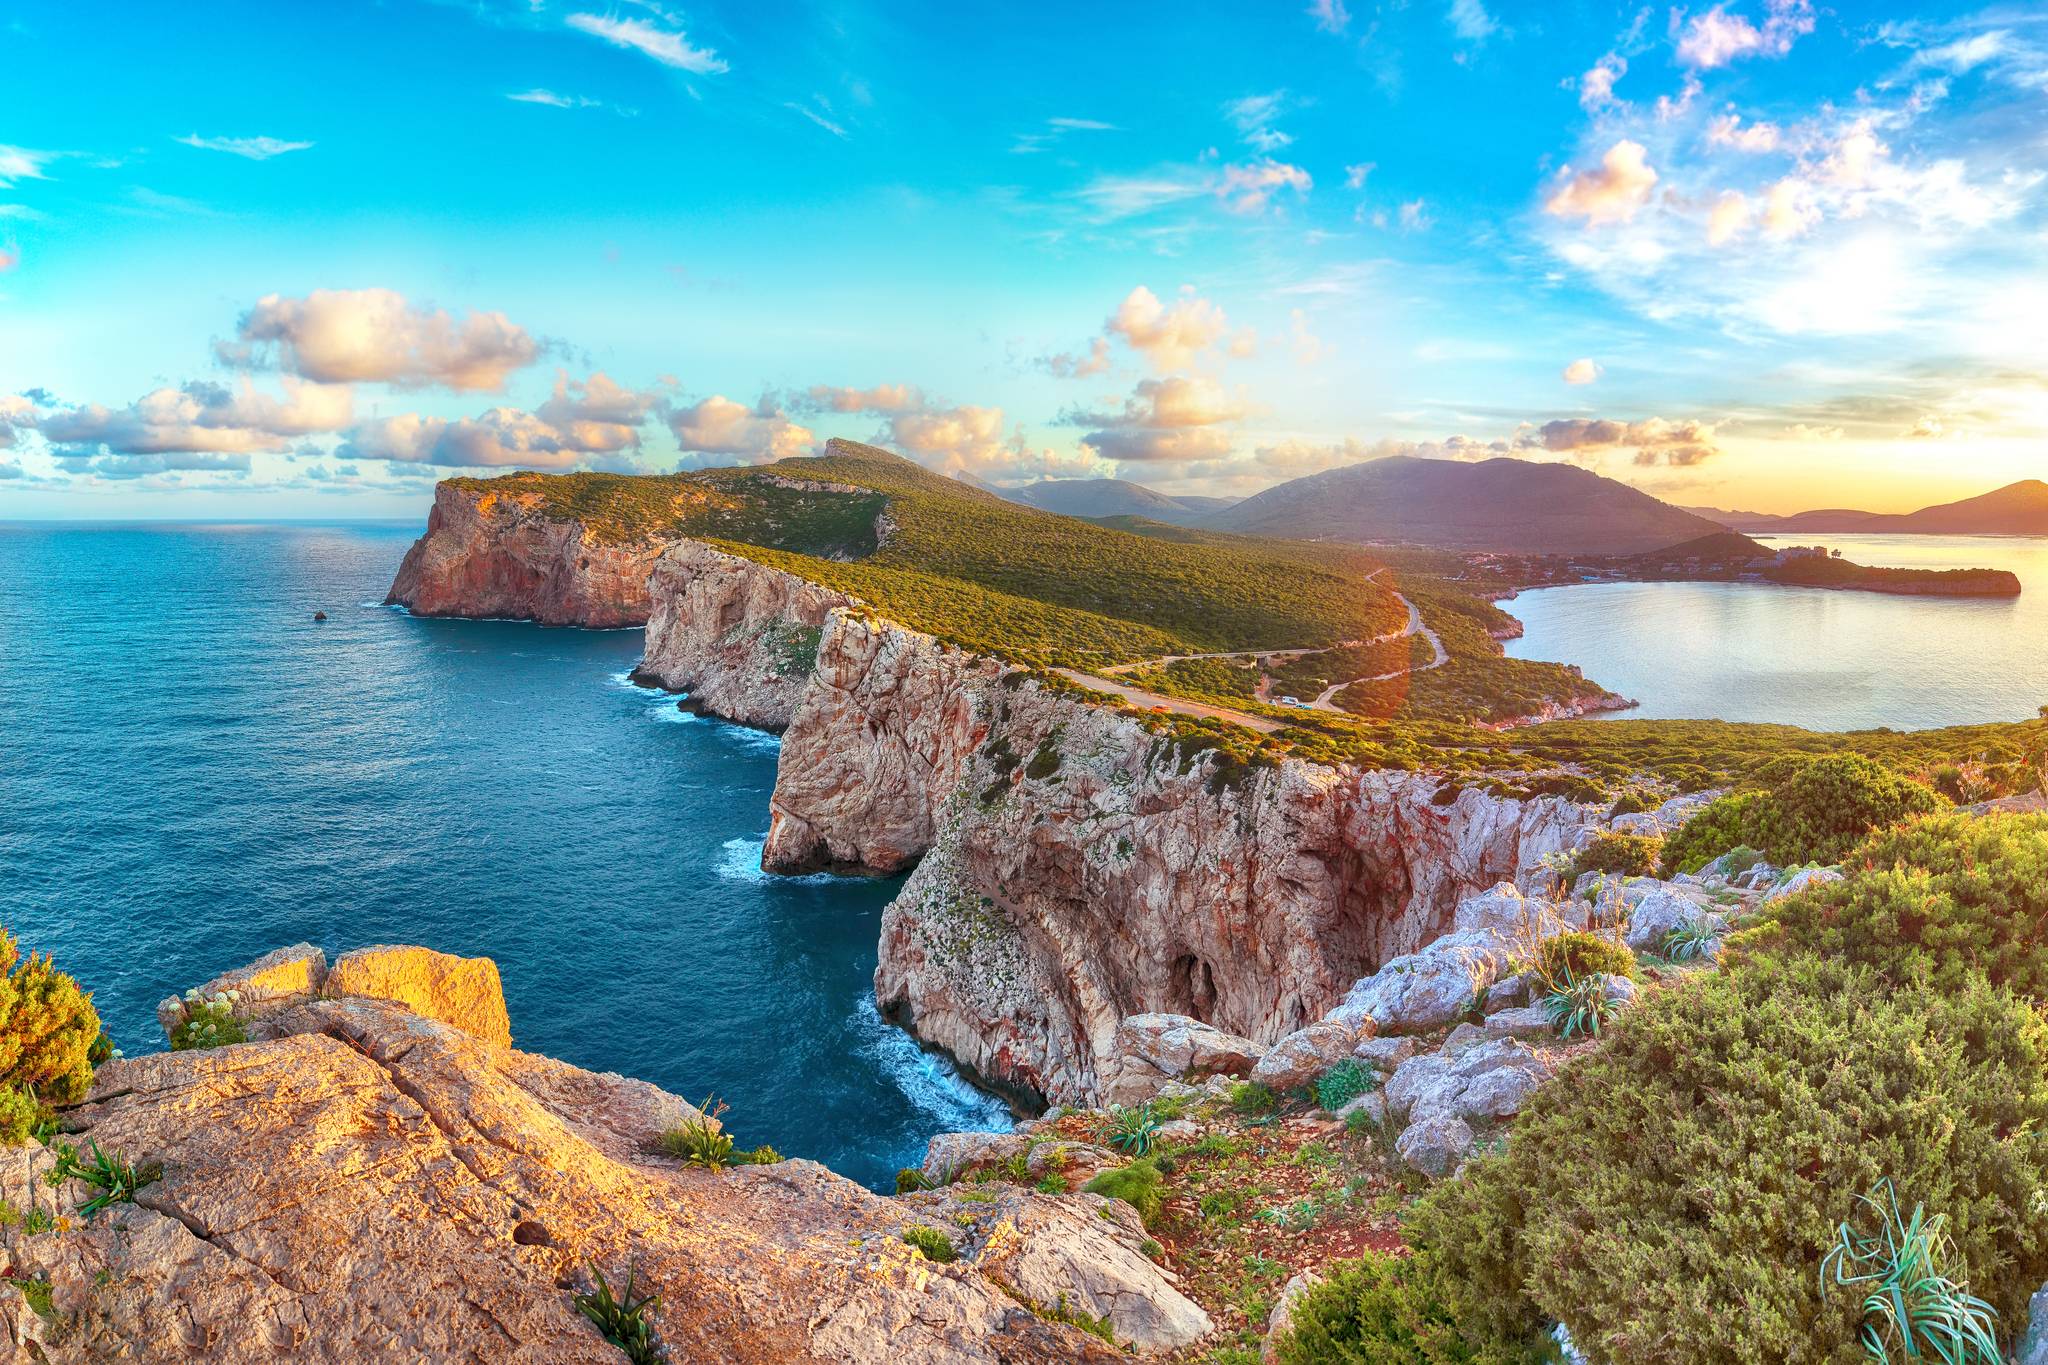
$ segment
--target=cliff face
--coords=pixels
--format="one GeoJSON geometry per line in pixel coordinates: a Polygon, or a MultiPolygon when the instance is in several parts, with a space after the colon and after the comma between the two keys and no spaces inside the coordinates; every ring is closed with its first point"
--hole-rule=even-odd
{"type": "Polygon", "coordinates": [[[649,615],[648,577],[664,543],[604,544],[589,537],[579,523],[547,519],[519,496],[463,489],[444,482],[438,485],[426,533],[408,550],[386,599],[423,616],[530,619],[543,624],[611,628],[641,625],[649,615]]]}
{"type": "Polygon", "coordinates": [[[784,737],[765,864],[776,872],[828,867],[890,872],[922,859],[884,918],[876,983],[880,1006],[919,1035],[1027,1102],[1093,1102],[1119,1019],[1145,1011],[1186,1015],[1267,1043],[1317,1017],[1361,975],[1445,931],[1460,898],[1529,871],[1544,854],[1571,844],[1586,815],[1564,800],[1500,801],[1473,790],[1437,806],[1435,779],[1287,762],[1269,769],[1230,766],[1150,733],[1134,718],[1077,701],[895,625],[836,611],[824,627],[813,680],[784,737]]]}
{"type": "MultiPolygon", "coordinates": [[[[866,612],[835,591],[690,541],[675,542],[653,567],[643,679],[685,691],[711,712],[784,733],[763,864],[772,871],[914,872],[884,918],[876,987],[882,1008],[922,1037],[1027,1102],[1095,1100],[1118,1020],[1146,1011],[1188,1015],[1267,1043],[1322,1015],[1358,978],[1446,930],[1458,899],[1527,873],[1543,855],[1572,844],[1588,815],[1565,800],[1501,801],[1472,790],[1437,806],[1434,778],[1287,762],[1267,769],[1235,766],[1149,733],[1136,717],[1097,708],[866,612]]],[[[512,553],[463,539],[460,554],[482,565],[512,553]]],[[[443,535],[432,529],[415,556],[443,535]]]]}
{"type": "Polygon", "coordinates": [[[14,1293],[0,1309],[0,1339],[9,1359],[69,1362],[470,1361],[607,1364],[623,1358],[576,1312],[571,1293],[593,1287],[590,1266],[661,1297],[655,1326],[669,1359],[711,1362],[1066,1362],[1128,1359],[1082,1331],[1042,1320],[1011,1293],[1021,1247],[1049,1296],[1105,1305],[1122,1336],[1157,1336],[1151,1305],[1183,1306],[1178,1347],[1208,1324],[1137,1247],[1144,1230],[1095,1195],[1024,1196],[1005,1238],[962,1231],[914,1204],[876,1196],[810,1161],[706,1171],[658,1154],[657,1136],[696,1111],[655,1086],[518,1051],[441,1020],[474,1011],[464,991],[421,994],[415,1004],[340,995],[343,968],[416,988],[424,949],[379,949],[346,956],[328,973],[318,949],[300,947],[233,974],[252,1042],[210,1050],[161,1053],[103,1065],[87,1102],[62,1115],[70,1137],[159,1172],[127,1202],[85,1217],[77,1209],[94,1191],[77,1181],[48,1186],[54,1153],[31,1143],[0,1164],[0,1195],[16,1210],[60,1216],[53,1231],[0,1226],[9,1275],[49,1285],[47,1316],[14,1293]],[[933,1264],[900,1240],[904,1227],[933,1223],[962,1243],[957,1264],[933,1264]]]}
{"type": "Polygon", "coordinates": [[[702,708],[744,724],[779,731],[788,726],[808,688],[825,620],[833,609],[851,604],[846,596],[793,576],[685,539],[666,551],[655,564],[650,585],[645,652],[636,676],[657,686],[689,693],[702,708]]]}

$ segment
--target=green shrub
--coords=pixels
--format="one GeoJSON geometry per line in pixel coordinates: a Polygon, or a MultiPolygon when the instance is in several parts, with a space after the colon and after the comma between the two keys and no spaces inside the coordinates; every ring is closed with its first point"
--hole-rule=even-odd
{"type": "Polygon", "coordinates": [[[52,1111],[27,1090],[15,1088],[0,1090],[0,1146],[22,1146],[53,1119],[52,1111]]]}
{"type": "Polygon", "coordinates": [[[924,1225],[913,1225],[905,1228],[901,1234],[901,1240],[921,1253],[925,1259],[937,1263],[951,1263],[957,1259],[957,1251],[951,1239],[940,1229],[924,1225]]]}
{"type": "Polygon", "coordinates": [[[1767,906],[1763,923],[1739,937],[1740,943],[1776,942],[1784,947],[1874,965],[1892,980],[1954,989],[1977,973],[2038,1001],[2048,999],[2048,817],[1945,813],[1875,834],[1849,854],[1844,881],[1818,885],[1767,906]]]}
{"type": "Polygon", "coordinates": [[[1573,854],[1567,880],[1572,881],[1589,872],[1629,876],[1650,875],[1657,869],[1663,840],[1656,836],[1603,831],[1573,854]]]}
{"type": "Polygon", "coordinates": [[[1346,1058],[1335,1064],[1313,1083],[1313,1088],[1316,1104],[1326,1110],[1335,1111],[1354,1100],[1378,1087],[1378,1074],[1356,1058],[1346,1058]]]}
{"type": "Polygon", "coordinates": [[[2038,1212],[2048,1195],[2048,1024],[2023,1001],[1976,978],[1947,990],[1896,987],[1870,967],[1800,955],[1759,954],[1651,995],[1523,1108],[1506,1151],[1476,1160],[1460,1180],[1437,1185],[1413,1210],[1407,1235],[1444,1266],[1447,1301],[1473,1335],[1519,1339],[1547,1319],[1562,1319],[1594,1360],[1692,1362],[1859,1362],[1860,1303],[1821,1293],[1819,1267],[1859,1194],[1889,1175],[1906,1197],[1946,1216],[1955,1236],[1954,1273],[2014,1324],[2048,1273],[2048,1222],[2038,1212]]]}
{"type": "Polygon", "coordinates": [[[1278,1107],[1279,1097],[1263,1083],[1254,1081],[1243,1081],[1232,1084],[1229,1094],[1230,1106],[1239,1114],[1247,1116],[1258,1116],[1272,1113],[1278,1107]]]}
{"type": "MultiPolygon", "coordinates": [[[[717,1172],[729,1166],[775,1164],[784,1158],[770,1145],[764,1144],[752,1149],[737,1149],[731,1135],[722,1129],[719,1120],[728,1107],[714,1097],[707,1098],[696,1117],[689,1118],[661,1134],[657,1141],[658,1150],[688,1165],[717,1172]]],[[[907,1169],[897,1174],[897,1193],[906,1192],[905,1176],[915,1173],[907,1169]]],[[[918,1184],[908,1188],[925,1188],[918,1184]]]]}
{"type": "Polygon", "coordinates": [[[46,1103],[67,1104],[84,1098],[94,1073],[89,1053],[100,1036],[100,1022],[90,998],[70,976],[56,970],[48,957],[33,953],[23,962],[14,936],[0,929],[0,1087],[28,1089],[46,1103]]]}
{"type": "Polygon", "coordinates": [[[1440,1297],[1437,1279],[1426,1261],[1374,1253],[1358,1260],[1336,1262],[1325,1269],[1326,1280],[1304,1293],[1293,1309],[1291,1330],[1275,1343],[1279,1365],[1468,1365],[1525,1358],[1521,1353],[1483,1350],[1468,1342],[1440,1297]]]}
{"type": "Polygon", "coordinates": [[[1148,1159],[1140,1159],[1125,1166],[1101,1171],[1083,1187],[1084,1191],[1123,1201],[1135,1208],[1148,1226],[1158,1217],[1162,1206],[1162,1176],[1156,1165],[1148,1159]]]}
{"type": "Polygon", "coordinates": [[[209,1001],[188,1004],[186,1016],[171,1032],[170,1041],[173,1050],[197,1050],[247,1042],[248,1036],[245,1025],[234,1015],[232,1002],[222,996],[209,1001]]]}
{"type": "Polygon", "coordinates": [[[920,1191],[932,1188],[932,1184],[924,1175],[920,1168],[908,1167],[898,1169],[895,1180],[895,1189],[897,1194],[901,1194],[920,1191]]]}
{"type": "Polygon", "coordinates": [[[1746,792],[1712,801],[1664,844],[1663,865],[1666,872],[1694,871],[1720,854],[1746,845],[1757,849],[1779,866],[1837,862],[1868,834],[1915,815],[1936,811],[1943,803],[1933,790],[1857,753],[1837,753],[1817,757],[1782,760],[1767,766],[1758,776],[1770,784],[1767,790],[1746,792]]]}
{"type": "Polygon", "coordinates": [[[1568,979],[1580,979],[1595,975],[1631,977],[1637,964],[1634,955],[1623,942],[1589,931],[1570,931],[1545,939],[1541,944],[1532,970],[1542,990],[1547,993],[1558,988],[1568,979]]]}
{"type": "Polygon", "coordinates": [[[595,1292],[572,1294],[572,1305],[595,1326],[606,1341],[619,1348],[633,1365],[661,1365],[664,1356],[654,1336],[653,1323],[660,1300],[656,1294],[635,1295],[636,1270],[631,1265],[622,1292],[616,1294],[602,1272],[593,1265],[591,1269],[597,1285],[595,1292]]]}
{"type": "Polygon", "coordinates": [[[1108,1123],[1108,1142],[1125,1156],[1144,1157],[1152,1152],[1161,1123],[1149,1102],[1135,1107],[1114,1106],[1110,1112],[1108,1123]]]}

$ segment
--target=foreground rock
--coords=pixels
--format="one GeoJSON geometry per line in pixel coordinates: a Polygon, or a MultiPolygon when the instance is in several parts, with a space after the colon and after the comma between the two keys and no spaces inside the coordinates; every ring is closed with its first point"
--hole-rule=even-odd
{"type": "MultiPolygon", "coordinates": [[[[1104,1361],[1117,1357],[1096,1337],[1042,1318],[995,1282],[1001,1266],[1034,1283],[1065,1263],[1070,1284],[1129,1317],[1156,1292],[1166,1319],[1192,1331],[1163,1277],[1130,1264],[1128,1228],[1020,1191],[1002,1237],[1022,1244],[981,1268],[930,1263],[899,1238],[921,1214],[802,1160],[712,1174],[656,1155],[657,1135],[695,1112],[683,1101],[643,1082],[591,1072],[483,1040],[389,1001],[304,995],[249,1013],[254,1042],[207,1051],[153,1054],[102,1066],[89,1101],[63,1115],[76,1140],[163,1170],[134,1200],[53,1232],[0,1231],[15,1276],[48,1280],[52,1315],[44,1319],[14,1296],[3,1324],[16,1358],[68,1362],[472,1361],[617,1363],[620,1357],[571,1306],[571,1290],[589,1285],[591,1266],[661,1295],[657,1329],[672,1361],[1104,1361]]],[[[0,1194],[18,1209],[73,1210],[90,1192],[74,1181],[53,1192],[39,1181],[52,1156],[33,1145],[0,1166],[0,1194]]]]}
{"type": "Polygon", "coordinates": [[[1132,1105],[1151,1099],[1170,1081],[1201,1081],[1219,1075],[1247,1077],[1267,1053],[1267,1048],[1183,1015],[1151,1013],[1129,1016],[1118,1023],[1103,1092],[1106,1103],[1132,1105]]]}

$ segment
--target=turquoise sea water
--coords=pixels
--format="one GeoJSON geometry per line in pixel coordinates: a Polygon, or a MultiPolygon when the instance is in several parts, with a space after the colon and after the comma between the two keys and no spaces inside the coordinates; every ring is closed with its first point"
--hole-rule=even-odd
{"type": "Polygon", "coordinates": [[[1768,544],[1820,542],[1858,563],[1897,567],[2010,569],[2022,580],[2018,599],[1940,599],[1743,584],[1688,583],[1588,584],[1527,592],[1501,605],[1525,623],[1526,635],[1506,647],[1514,657],[1578,663],[1589,678],[1643,703],[1617,717],[1718,719],[1779,722],[1820,729],[1909,728],[2031,718],[2048,697],[2048,538],[1812,535],[1790,539],[1759,537],[1768,544]]]}
{"type": "Polygon", "coordinates": [[[516,1044],[592,1068],[639,1076],[693,1099],[719,1095],[736,1139],[818,1159],[867,1184],[885,1187],[936,1130],[1007,1125],[1005,1110],[877,1017],[870,998],[880,912],[898,883],[764,876],[757,867],[778,748],[771,736],[679,712],[672,699],[627,684],[641,633],[552,630],[519,623],[426,620],[377,606],[417,526],[38,525],[0,525],[0,922],[91,987],[110,1033],[129,1051],[162,1046],[154,1002],[275,947],[307,939],[330,950],[401,941],[496,958],[503,974],[516,1044]]]}

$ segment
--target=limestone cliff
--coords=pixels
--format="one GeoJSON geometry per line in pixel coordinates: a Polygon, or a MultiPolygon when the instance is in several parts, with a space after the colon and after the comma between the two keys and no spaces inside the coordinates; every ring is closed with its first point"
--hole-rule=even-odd
{"type": "Polygon", "coordinates": [[[0,1194],[17,1214],[57,1218],[50,1231],[11,1217],[0,1230],[10,1277],[47,1286],[47,1299],[9,1293],[0,1309],[0,1341],[17,1361],[364,1361],[615,1362],[623,1358],[576,1312],[571,1293],[592,1286],[592,1267],[661,1296],[655,1327],[670,1360],[711,1362],[1056,1362],[1125,1359],[1095,1338],[1033,1312],[1039,1294],[1099,1305],[1121,1337],[1158,1350],[1186,1345],[1208,1321],[1137,1248],[1144,1232],[1095,1195],[1022,1196],[1004,1216],[963,1232],[920,1204],[879,1197],[807,1160],[711,1172],[660,1155],[656,1137],[695,1110],[654,1086],[517,1051],[443,1019],[497,1031],[504,1004],[478,1010],[480,966],[407,947],[350,954],[328,971],[319,950],[301,945],[223,978],[254,1041],[202,1051],[158,1053],[103,1065],[87,1101],[60,1116],[68,1135],[155,1173],[128,1202],[86,1216],[80,1207],[95,1191],[76,1180],[48,1186],[54,1152],[32,1144],[0,1162],[0,1194]],[[900,1240],[910,1225],[937,1225],[962,1244],[958,1263],[934,1264],[900,1240]],[[340,994],[361,979],[415,1004],[340,994]]]}
{"type": "Polygon", "coordinates": [[[1573,844],[1589,813],[1564,800],[1505,801],[1471,790],[1439,805],[1435,778],[1291,762],[1250,768],[1152,733],[1139,715],[1103,709],[886,620],[805,579],[681,539],[653,565],[643,679],[684,691],[714,713],[784,732],[764,863],[771,871],[915,872],[885,915],[876,981],[879,1004],[894,1018],[1027,1104],[1096,1100],[1117,1021],[1147,1011],[1186,1015],[1267,1044],[1320,1016],[1360,977],[1445,930],[1459,898],[1529,873],[1544,855],[1573,844]]]}
{"type": "Polygon", "coordinates": [[[473,489],[444,481],[438,485],[426,533],[408,550],[385,600],[424,616],[531,619],[543,624],[611,628],[641,625],[649,614],[648,576],[666,542],[649,541],[615,544],[592,537],[580,523],[544,517],[531,497],[473,489]]]}

